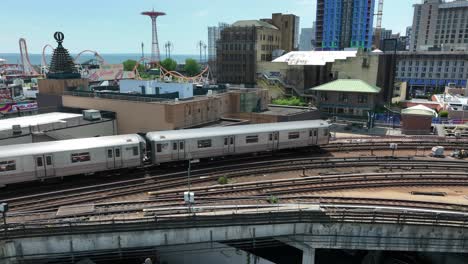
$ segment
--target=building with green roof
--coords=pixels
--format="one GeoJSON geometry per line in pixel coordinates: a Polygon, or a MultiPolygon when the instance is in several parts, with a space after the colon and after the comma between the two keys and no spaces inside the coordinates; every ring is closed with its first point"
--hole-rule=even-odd
{"type": "Polygon", "coordinates": [[[339,79],[310,89],[310,90],[315,96],[317,104],[322,113],[329,115],[356,116],[367,116],[367,112],[374,111],[377,102],[377,98],[381,91],[381,88],[367,83],[361,80],[353,79],[339,79]]]}

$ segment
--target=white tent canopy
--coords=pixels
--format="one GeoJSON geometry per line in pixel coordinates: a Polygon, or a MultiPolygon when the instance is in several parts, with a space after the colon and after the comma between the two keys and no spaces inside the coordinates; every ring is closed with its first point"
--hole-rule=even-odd
{"type": "Polygon", "coordinates": [[[350,51],[293,51],[286,54],[272,61],[275,62],[286,62],[290,65],[305,65],[322,66],[329,62],[333,62],[336,60],[344,60],[350,57],[356,57],[358,50],[352,50],[350,51]]]}
{"type": "Polygon", "coordinates": [[[438,115],[436,111],[430,108],[423,105],[415,105],[417,106],[410,107],[403,110],[402,109],[402,114],[425,115],[428,116],[438,117],[438,115]]]}

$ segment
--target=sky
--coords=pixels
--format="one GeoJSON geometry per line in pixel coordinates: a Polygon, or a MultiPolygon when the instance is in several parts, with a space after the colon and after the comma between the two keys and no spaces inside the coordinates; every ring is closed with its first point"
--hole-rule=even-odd
{"type": "MultiPolygon", "coordinates": [[[[238,20],[268,18],[273,13],[290,13],[300,16],[300,28],[311,27],[315,18],[316,0],[163,0],[81,0],[75,1],[53,0],[28,0],[24,1],[12,0],[1,0],[0,6],[3,23],[0,32],[0,53],[19,53],[18,40],[22,38],[26,38],[29,52],[37,54],[42,53],[42,48],[47,44],[56,45],[53,36],[54,31],[62,31],[65,35],[64,46],[73,54],[87,49],[94,50],[102,54],[115,53],[141,53],[141,43],[145,43],[145,53],[149,53],[151,49],[151,18],[140,15],[141,11],[149,11],[153,9],[168,14],[158,19],[158,30],[160,49],[164,54],[164,42],[171,41],[174,45],[173,54],[198,54],[197,42],[201,40],[207,43],[207,27],[216,25],[220,22],[232,23],[238,20]]],[[[412,5],[417,0],[385,0],[384,6],[383,27],[405,34],[405,28],[411,25],[413,13],[412,5]]]]}

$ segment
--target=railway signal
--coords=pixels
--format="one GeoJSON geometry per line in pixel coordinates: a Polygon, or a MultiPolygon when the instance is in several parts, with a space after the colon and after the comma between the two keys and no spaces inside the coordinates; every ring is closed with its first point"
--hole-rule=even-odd
{"type": "Polygon", "coordinates": [[[7,227],[6,214],[9,208],[8,203],[1,203],[0,206],[0,211],[2,214],[4,226],[4,229],[5,237],[7,237],[7,229],[8,229],[7,227]]]}

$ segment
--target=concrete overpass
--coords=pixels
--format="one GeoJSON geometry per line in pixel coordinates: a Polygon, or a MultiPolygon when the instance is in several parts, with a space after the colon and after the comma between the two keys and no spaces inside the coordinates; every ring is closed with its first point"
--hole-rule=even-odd
{"type": "Polygon", "coordinates": [[[0,247],[0,263],[39,263],[44,259],[68,257],[76,260],[89,254],[110,251],[124,252],[130,250],[150,248],[157,250],[161,248],[180,245],[215,244],[239,240],[250,241],[255,248],[255,242],[261,239],[271,238],[303,251],[302,264],[315,264],[315,249],[340,249],[365,250],[464,253],[468,253],[467,214],[426,210],[409,210],[405,209],[391,210],[348,209],[344,210],[312,206],[305,210],[295,211],[244,212],[238,213],[227,212],[216,214],[202,214],[133,220],[110,221],[99,223],[82,222],[78,223],[60,223],[45,225],[10,226],[7,236],[3,235],[0,247]]]}

